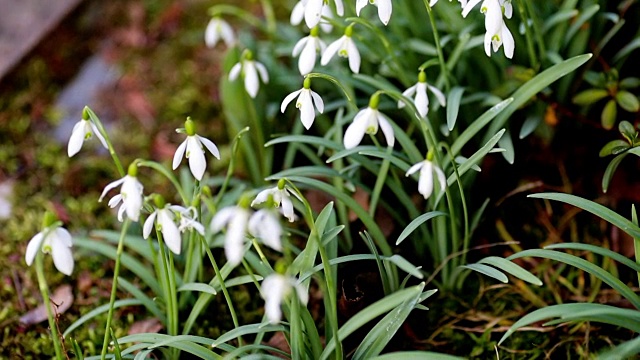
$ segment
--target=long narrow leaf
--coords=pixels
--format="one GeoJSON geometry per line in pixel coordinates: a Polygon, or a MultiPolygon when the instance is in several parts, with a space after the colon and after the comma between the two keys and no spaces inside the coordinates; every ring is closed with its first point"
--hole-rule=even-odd
{"type": "Polygon", "coordinates": [[[478,263],[491,265],[520,279],[534,285],[541,286],[542,282],[535,276],[520,266],[506,259],[499,257],[491,256],[482,259],[478,263]]]}
{"type": "Polygon", "coordinates": [[[477,263],[473,264],[461,265],[460,268],[472,270],[481,273],[504,283],[508,283],[508,278],[505,274],[498,270],[492,267],[482,264],[477,263]]]}
{"type": "Polygon", "coordinates": [[[602,247],[589,244],[575,243],[561,243],[557,244],[552,244],[543,248],[551,250],[556,249],[569,249],[593,252],[600,255],[609,257],[618,262],[624,265],[629,267],[636,272],[640,272],[640,265],[632,260],[618,253],[608,249],[602,247]]]}
{"type": "Polygon", "coordinates": [[[421,215],[413,220],[408,224],[399,236],[395,244],[398,245],[410,235],[414,231],[421,225],[427,221],[435,217],[440,216],[446,216],[447,214],[441,211],[432,211],[421,215]]]}
{"type": "MultiPolygon", "coordinates": [[[[109,304],[104,304],[92,310],[78,319],[71,325],[67,328],[63,334],[64,337],[68,336],[71,332],[86,322],[90,320],[103,313],[106,313],[109,309],[109,304]]],[[[142,305],[141,301],[137,299],[124,299],[122,300],[117,300],[114,304],[114,309],[127,306],[133,306],[142,305]]]]}

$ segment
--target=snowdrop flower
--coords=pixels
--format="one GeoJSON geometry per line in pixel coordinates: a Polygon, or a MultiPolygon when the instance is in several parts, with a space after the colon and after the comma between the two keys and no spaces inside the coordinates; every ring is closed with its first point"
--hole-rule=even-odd
{"type": "MultiPolygon", "coordinates": [[[[205,147],[215,158],[220,159],[220,154],[218,149],[214,143],[208,139],[196,134],[194,122],[188,117],[185,123],[185,133],[187,134],[187,138],[179,146],[174,154],[172,166],[174,171],[179,165],[184,155],[189,161],[190,170],[193,175],[198,181],[202,180],[206,168],[205,147]]],[[[176,131],[181,132],[181,130],[176,131]]]]}
{"type": "Polygon", "coordinates": [[[263,190],[257,194],[256,198],[252,201],[251,206],[253,206],[267,202],[271,198],[275,207],[280,207],[284,216],[292,223],[295,219],[294,209],[290,194],[294,194],[297,198],[298,195],[285,186],[285,179],[280,179],[276,187],[270,188],[263,190]]]}
{"type": "Polygon", "coordinates": [[[223,40],[227,47],[231,47],[235,41],[235,36],[233,31],[230,25],[219,17],[213,17],[209,22],[206,28],[205,33],[205,42],[207,46],[211,48],[215,47],[220,40],[223,40]]]}
{"type": "Polygon", "coordinates": [[[171,209],[175,211],[178,216],[179,222],[178,228],[182,233],[186,230],[193,230],[197,231],[200,235],[205,236],[205,231],[204,226],[199,222],[197,220],[198,215],[195,207],[191,206],[187,208],[177,205],[172,205],[171,209]]]}
{"type": "Polygon", "coordinates": [[[446,184],[446,179],[442,170],[430,160],[434,159],[432,151],[429,151],[426,159],[414,165],[407,171],[406,176],[410,176],[417,171],[420,170],[418,185],[418,192],[423,195],[424,199],[428,199],[433,192],[434,184],[434,173],[436,174],[437,180],[440,186],[440,190],[444,191],[446,184]]]}
{"type": "Polygon", "coordinates": [[[91,139],[94,133],[106,150],[108,147],[106,141],[95,124],[90,119],[87,108],[84,108],[82,115],[82,119],[74,125],[68,144],[68,156],[72,157],[80,151],[84,142],[89,139],[91,139]]]}
{"type": "Polygon", "coordinates": [[[111,198],[108,204],[111,208],[115,208],[118,204],[122,203],[118,211],[118,220],[123,222],[123,214],[126,212],[127,217],[134,221],[138,221],[140,212],[143,205],[143,186],[137,179],[137,164],[134,162],[129,166],[127,175],[120,179],[108,184],[103,191],[99,199],[100,202],[108,192],[116,187],[121,186],[120,193],[111,198]]]}
{"type": "Polygon", "coordinates": [[[299,55],[298,66],[300,73],[304,76],[311,72],[315,65],[317,53],[325,50],[326,46],[324,42],[318,38],[318,26],[311,29],[310,35],[299,40],[295,45],[292,52],[292,56],[295,57],[299,55]]]}
{"type": "MultiPolygon", "coordinates": [[[[485,14],[485,27],[486,31],[484,39],[485,52],[487,56],[491,56],[491,48],[495,53],[504,44],[504,52],[506,57],[510,59],[513,57],[515,46],[514,38],[506,25],[502,16],[504,8],[504,13],[507,18],[511,17],[513,12],[512,5],[510,0],[484,0],[481,6],[481,12],[485,14]]],[[[464,8],[462,14],[465,18],[474,6],[478,4],[481,0],[471,0],[464,8]]]]}
{"type": "Polygon", "coordinates": [[[297,96],[297,99],[295,105],[300,111],[302,123],[307,130],[310,128],[314,121],[315,117],[314,103],[320,113],[323,113],[324,105],[322,98],[315,92],[310,89],[310,78],[305,78],[302,89],[293,92],[286,96],[281,105],[281,112],[283,113],[290,102],[297,96]]]}
{"type": "Polygon", "coordinates": [[[253,236],[262,240],[264,244],[278,251],[282,250],[280,239],[282,232],[280,224],[276,216],[271,212],[264,209],[254,213],[248,209],[249,202],[242,198],[238,206],[232,206],[224,208],[218,211],[213,218],[211,224],[212,231],[216,233],[226,226],[227,230],[224,247],[227,259],[231,264],[236,265],[240,263],[244,254],[243,253],[244,240],[247,231],[253,236]]]}
{"type": "MultiPolygon", "coordinates": [[[[370,3],[378,7],[378,16],[382,23],[386,26],[390,19],[392,11],[392,7],[391,0],[357,0],[356,5],[356,12],[357,16],[360,16],[360,12],[364,7],[370,3]]],[[[431,0],[432,4],[438,1],[436,0],[431,0]]]]}
{"type": "MultiPolygon", "coordinates": [[[[304,18],[305,14],[305,6],[308,0],[302,0],[297,2],[292,11],[290,18],[290,23],[295,26],[300,24],[304,18]]],[[[319,24],[320,27],[323,32],[328,33],[332,31],[333,27],[331,23],[321,18],[334,19],[334,14],[329,6],[322,6],[321,17],[319,24]]]]}
{"type": "Polygon", "coordinates": [[[394,133],[389,120],[387,117],[378,111],[379,96],[376,92],[370,99],[369,107],[358,112],[344,134],[344,145],[346,149],[350,149],[356,147],[361,141],[365,133],[373,135],[377,133],[379,127],[381,128],[387,143],[387,146],[393,147],[395,142],[394,133]]]}
{"type": "Polygon", "coordinates": [[[251,51],[245,50],[239,63],[235,64],[232,68],[229,74],[229,80],[234,81],[241,75],[244,77],[244,82],[245,88],[249,95],[253,98],[257,95],[259,88],[259,76],[264,83],[268,83],[269,79],[268,73],[264,65],[257,61],[253,60],[253,56],[251,51]]]}
{"type": "MultiPolygon", "coordinates": [[[[446,106],[446,100],[444,94],[440,90],[433,86],[427,84],[426,78],[426,74],[421,70],[418,77],[418,82],[403,92],[403,96],[410,97],[415,95],[414,100],[415,105],[421,117],[425,117],[428,113],[429,109],[429,99],[427,95],[427,89],[431,91],[436,97],[441,106],[446,106]]],[[[398,108],[403,108],[406,104],[402,101],[398,101],[398,108]]]]}
{"type": "Polygon", "coordinates": [[[329,45],[323,53],[321,59],[321,65],[327,65],[336,53],[341,57],[348,58],[350,68],[354,73],[358,73],[360,68],[361,58],[359,52],[352,39],[353,23],[346,28],[343,36],[329,45]]]}
{"type": "Polygon", "coordinates": [[[170,250],[178,256],[181,252],[181,234],[175,222],[175,211],[178,210],[169,204],[165,204],[164,200],[161,195],[156,195],[154,200],[157,207],[155,211],[151,213],[144,223],[143,230],[143,238],[147,239],[151,233],[154,223],[156,224],[156,228],[161,232],[165,243],[170,250]]]}
{"type": "Polygon", "coordinates": [[[265,301],[265,314],[270,323],[276,324],[280,321],[282,316],[281,305],[282,301],[291,293],[291,289],[295,288],[298,297],[303,305],[306,305],[309,297],[307,292],[303,286],[297,282],[295,278],[280,274],[275,273],[266,277],[263,281],[261,287],[261,295],[265,301]]]}
{"type": "Polygon", "coordinates": [[[33,237],[28,244],[25,255],[25,260],[28,266],[31,266],[37,254],[38,250],[42,250],[43,253],[51,253],[55,267],[63,274],[70,276],[74,267],[74,261],[71,250],[72,244],[72,238],[69,232],[65,229],[61,227],[61,223],[55,219],[52,213],[46,212],[44,221],[45,223],[44,229],[33,237]]]}
{"type": "MultiPolygon", "coordinates": [[[[321,20],[321,16],[325,15],[325,11],[324,9],[329,7],[328,3],[324,0],[303,0],[299,3],[302,3],[304,7],[304,17],[306,25],[311,29],[317,25],[321,20]]],[[[339,17],[344,15],[344,8],[342,0],[335,0],[336,11],[339,17]]],[[[299,15],[296,13],[296,20],[299,15]]],[[[292,16],[293,19],[293,13],[292,16]]]]}

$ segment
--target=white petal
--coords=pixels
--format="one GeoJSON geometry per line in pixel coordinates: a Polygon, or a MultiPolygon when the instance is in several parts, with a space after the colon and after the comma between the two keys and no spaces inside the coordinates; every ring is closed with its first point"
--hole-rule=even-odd
{"type": "Polygon", "coordinates": [[[235,35],[230,25],[224,21],[221,21],[220,28],[221,34],[220,34],[223,40],[227,46],[232,46],[235,42],[235,35]]]}
{"type": "Polygon", "coordinates": [[[253,207],[258,204],[260,204],[266,202],[269,196],[269,195],[273,194],[274,190],[274,188],[269,188],[264,190],[263,190],[258,193],[253,201],[252,200],[251,206],[253,207]]]}
{"type": "Polygon", "coordinates": [[[269,82],[269,77],[268,72],[266,68],[263,64],[259,62],[255,62],[255,66],[259,73],[260,77],[265,84],[269,82]]]}
{"type": "Polygon", "coordinates": [[[502,31],[502,37],[505,55],[507,58],[512,59],[513,55],[514,55],[515,45],[514,39],[511,33],[507,27],[506,24],[503,24],[502,31]]]}
{"type": "Polygon", "coordinates": [[[231,69],[229,75],[229,80],[232,81],[236,80],[238,77],[241,71],[242,65],[241,63],[236,63],[231,69]]]}
{"type": "Polygon", "coordinates": [[[502,12],[501,7],[498,2],[498,0],[485,0],[483,4],[487,10],[485,14],[485,27],[486,31],[492,35],[499,34],[501,28],[503,23],[502,12]]]}
{"type": "Polygon", "coordinates": [[[198,135],[195,135],[209,152],[215,157],[219,160],[220,158],[220,153],[217,147],[213,142],[206,138],[198,135]]]}
{"type": "Polygon", "coordinates": [[[282,198],[281,205],[282,211],[284,216],[290,221],[288,222],[294,222],[295,218],[294,209],[293,204],[289,196],[285,196],[282,198]]]}
{"type": "Polygon", "coordinates": [[[290,18],[290,23],[295,26],[300,24],[304,17],[304,9],[305,7],[302,1],[298,1],[292,10],[290,18]]]}
{"type": "MultiPolygon", "coordinates": [[[[350,149],[355,147],[359,145],[365,133],[368,126],[369,121],[368,116],[362,116],[356,116],[353,122],[349,126],[345,132],[343,142],[346,149],[350,149]]],[[[359,113],[359,114],[363,113],[364,110],[359,113]]]]}
{"type": "Polygon", "coordinates": [[[221,209],[216,213],[212,219],[210,227],[213,232],[216,233],[218,232],[234,217],[238,207],[232,206],[229,207],[226,207],[221,209]]]}
{"type": "Polygon", "coordinates": [[[245,88],[249,95],[253,98],[257,95],[259,88],[259,83],[258,76],[254,61],[246,61],[244,68],[244,82],[245,88]]]}
{"type": "Polygon", "coordinates": [[[249,213],[247,210],[238,208],[233,218],[229,221],[225,241],[225,254],[229,263],[236,265],[240,263],[243,257],[243,246],[249,213]]]}
{"type": "Polygon", "coordinates": [[[297,104],[299,107],[301,114],[301,120],[304,126],[307,130],[311,127],[314,121],[315,117],[315,110],[313,106],[312,101],[309,90],[307,90],[302,92],[298,100],[297,104]]]}
{"type": "Polygon", "coordinates": [[[324,109],[324,103],[321,97],[315,92],[311,90],[310,89],[310,93],[313,99],[313,101],[319,113],[323,113],[324,109]]]}
{"type": "MultiPolygon", "coordinates": [[[[330,6],[323,6],[321,15],[320,26],[321,30],[326,33],[330,33],[333,29],[333,25],[328,21],[322,18],[332,19],[335,17],[334,16],[330,6]]],[[[336,6],[339,14],[338,1],[340,0],[336,1],[336,6]]],[[[340,4],[342,4],[341,1],[340,4]]]]}
{"type": "Polygon", "coordinates": [[[315,65],[317,50],[316,41],[310,39],[303,48],[299,58],[298,65],[299,70],[301,75],[305,75],[311,72],[315,65]]]}
{"type": "Polygon", "coordinates": [[[342,43],[344,40],[345,36],[344,36],[339,39],[331,43],[325,50],[322,55],[321,60],[321,65],[327,65],[328,63],[335,54],[341,47],[342,43]]]}
{"type": "Polygon", "coordinates": [[[73,255],[70,247],[67,246],[63,243],[57,238],[52,239],[52,255],[55,267],[62,273],[69,276],[73,272],[74,264],[73,255]]]}
{"type": "Polygon", "coordinates": [[[119,179],[108,184],[104,189],[99,199],[99,202],[101,202],[105,195],[111,190],[119,186],[124,182],[125,178],[124,177],[120,179],[119,179]]]}
{"type": "Polygon", "coordinates": [[[90,124],[93,131],[93,132],[99,140],[105,149],[108,149],[108,145],[106,142],[106,141],[95,124],[91,122],[91,124],[90,124]]]}
{"type": "Polygon", "coordinates": [[[385,26],[387,25],[390,19],[392,12],[392,7],[391,0],[376,0],[376,2],[378,9],[378,16],[385,26]]]}
{"type": "Polygon", "coordinates": [[[122,195],[120,194],[116,194],[109,200],[108,205],[111,208],[115,208],[123,199],[122,195]]]}
{"type": "Polygon", "coordinates": [[[424,166],[425,162],[426,161],[420,161],[409,168],[405,176],[407,176],[407,177],[411,175],[422,168],[424,166]]]}
{"type": "Polygon", "coordinates": [[[212,18],[209,22],[206,28],[205,33],[205,42],[208,47],[215,47],[215,46],[219,40],[220,36],[219,30],[220,22],[218,18],[212,18]]]}
{"type": "Polygon", "coordinates": [[[320,20],[321,15],[322,11],[322,7],[324,6],[324,0],[309,0],[305,7],[305,21],[307,26],[311,29],[317,25],[320,20]]]}
{"type": "Polygon", "coordinates": [[[348,48],[347,53],[348,51],[348,56],[349,66],[353,73],[359,73],[359,69],[361,62],[361,58],[358,50],[353,41],[349,38],[347,44],[348,48]]]}
{"type": "Polygon", "coordinates": [[[336,8],[336,12],[338,15],[339,16],[343,16],[344,14],[344,6],[342,0],[336,0],[334,1],[336,8]]]}
{"type": "Polygon", "coordinates": [[[42,232],[40,232],[33,237],[29,242],[26,249],[25,256],[25,260],[28,266],[32,266],[31,265],[41,247],[44,236],[42,232]]]}
{"type": "Polygon", "coordinates": [[[471,0],[463,7],[462,16],[466,18],[466,17],[469,13],[481,0],[471,0]]]}
{"type": "Polygon", "coordinates": [[[143,226],[143,238],[146,239],[149,237],[153,228],[155,219],[156,217],[157,211],[155,211],[149,215],[145,221],[144,225],[143,226]]]}
{"type": "Polygon", "coordinates": [[[360,12],[369,2],[369,0],[357,0],[356,3],[356,12],[357,16],[360,16],[360,12]]]}
{"type": "Polygon", "coordinates": [[[141,186],[135,177],[127,175],[124,182],[121,189],[121,193],[123,197],[123,200],[127,217],[134,221],[138,221],[141,208],[142,208],[142,200],[141,186]]]}
{"type": "Polygon", "coordinates": [[[439,1],[437,0],[430,0],[429,5],[431,7],[432,7],[439,1]]]}
{"type": "Polygon", "coordinates": [[[437,177],[439,185],[440,185],[440,190],[443,191],[445,190],[445,187],[447,183],[447,181],[443,172],[439,167],[435,166],[434,167],[434,171],[437,177]]]}
{"type": "Polygon", "coordinates": [[[418,189],[419,193],[423,195],[424,199],[426,199],[430,197],[433,191],[433,164],[429,161],[425,161],[425,163],[421,170],[418,185],[418,189]]]}
{"type": "Polygon", "coordinates": [[[202,178],[206,169],[206,161],[202,147],[202,146],[198,140],[195,136],[189,136],[187,139],[187,144],[186,155],[189,161],[189,166],[192,174],[199,182],[202,178]]]}
{"type": "Polygon", "coordinates": [[[174,171],[179,165],[180,164],[185,152],[187,144],[187,140],[186,139],[177,148],[173,158],[172,167],[174,171]]]}
{"type": "Polygon", "coordinates": [[[68,156],[71,157],[78,153],[82,146],[85,139],[85,135],[86,135],[84,130],[85,128],[84,124],[87,120],[81,120],[74,125],[68,144],[68,156]]]}
{"type": "Polygon", "coordinates": [[[280,320],[282,316],[280,305],[282,300],[288,291],[288,284],[286,278],[283,276],[278,274],[274,274],[266,277],[261,286],[262,294],[265,301],[265,314],[271,324],[277,324],[280,320]]]}
{"type": "Polygon", "coordinates": [[[428,84],[428,88],[436,97],[441,106],[445,107],[446,105],[446,99],[444,94],[437,88],[433,86],[429,85],[428,84]]]}
{"type": "Polygon", "coordinates": [[[426,87],[427,87],[426,83],[418,83],[417,85],[421,88],[416,91],[415,99],[414,102],[417,109],[421,117],[425,117],[428,113],[429,109],[429,100],[426,91],[426,87]]]}
{"type": "Polygon", "coordinates": [[[252,215],[249,221],[248,228],[250,233],[254,236],[261,239],[264,244],[278,251],[282,251],[281,239],[282,233],[282,229],[279,221],[276,215],[267,209],[261,209],[252,215]]]}
{"type": "Polygon", "coordinates": [[[298,96],[302,89],[301,89],[293,92],[286,96],[281,105],[281,112],[284,113],[286,109],[286,108],[291,101],[298,96]]]}
{"type": "Polygon", "coordinates": [[[158,216],[158,222],[161,227],[161,231],[166,245],[174,254],[179,255],[181,252],[181,234],[172,217],[170,210],[166,209],[160,209],[158,216]]]}
{"type": "Polygon", "coordinates": [[[492,35],[488,32],[486,32],[484,38],[484,46],[486,55],[490,57],[491,55],[491,51],[492,35]]]}
{"type": "Polygon", "coordinates": [[[73,243],[72,242],[72,238],[69,232],[65,229],[61,227],[56,228],[58,229],[53,230],[53,234],[61,244],[67,247],[72,247],[73,243]]]}
{"type": "MultiPolygon", "coordinates": [[[[410,98],[416,92],[417,84],[414,85],[406,89],[402,94],[404,96],[410,98]]],[[[398,108],[403,108],[405,105],[404,101],[398,101],[398,108]]]]}
{"type": "Polygon", "coordinates": [[[390,121],[386,116],[380,113],[379,112],[378,119],[379,125],[381,129],[386,140],[388,148],[389,147],[393,147],[395,142],[394,132],[392,127],[389,121],[390,121]]]}
{"type": "Polygon", "coordinates": [[[297,41],[292,51],[292,56],[295,57],[299,54],[308,42],[310,38],[310,36],[306,36],[297,41]]]}

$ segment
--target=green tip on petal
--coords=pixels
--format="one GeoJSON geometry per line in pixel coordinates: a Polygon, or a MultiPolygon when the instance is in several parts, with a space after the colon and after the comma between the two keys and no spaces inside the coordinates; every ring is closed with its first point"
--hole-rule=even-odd
{"type": "Polygon", "coordinates": [[[153,199],[155,204],[157,208],[161,209],[165,207],[166,203],[164,198],[163,196],[159,194],[155,194],[153,199]]]}
{"type": "Polygon", "coordinates": [[[310,89],[311,78],[310,77],[306,77],[304,80],[303,84],[303,88],[306,89],[310,89]]]}
{"type": "Polygon", "coordinates": [[[43,228],[45,228],[49,227],[55,223],[58,220],[55,214],[52,212],[48,210],[46,210],[43,219],[43,228]]]}
{"type": "Polygon", "coordinates": [[[425,83],[427,82],[427,77],[425,72],[421,69],[418,76],[418,82],[425,83]]]}
{"type": "Polygon", "coordinates": [[[287,179],[283,178],[279,180],[277,184],[278,190],[284,190],[286,182],[286,180],[287,179]]]}
{"type": "Polygon", "coordinates": [[[275,272],[282,275],[285,274],[288,267],[288,264],[282,259],[281,259],[277,261],[274,267],[275,272]]]}
{"type": "Polygon", "coordinates": [[[82,114],[82,119],[88,121],[90,119],[89,110],[90,110],[86,105],[83,109],[82,114]]]}
{"type": "Polygon", "coordinates": [[[369,108],[373,109],[377,109],[379,104],[379,92],[376,92],[371,96],[369,104],[369,108]]]}
{"type": "Polygon", "coordinates": [[[192,121],[190,117],[187,117],[187,119],[185,122],[185,131],[188,136],[193,136],[196,134],[195,129],[195,125],[193,121],[192,121]]]}
{"type": "Polygon", "coordinates": [[[129,176],[136,177],[138,169],[137,164],[138,163],[134,162],[129,165],[127,173],[129,176]]]}

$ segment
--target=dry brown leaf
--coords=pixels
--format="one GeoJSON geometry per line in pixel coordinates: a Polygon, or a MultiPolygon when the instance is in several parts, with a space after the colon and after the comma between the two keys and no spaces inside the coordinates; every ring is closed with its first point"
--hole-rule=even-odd
{"type": "MultiPolygon", "coordinates": [[[[291,353],[291,350],[285,337],[283,333],[281,332],[276,332],[269,340],[267,344],[267,345],[283,351],[289,354],[291,353]]],[[[272,355],[285,359],[288,358],[278,353],[272,353],[272,355]]]]}
{"type": "Polygon", "coordinates": [[[137,321],[131,325],[129,329],[128,334],[129,335],[144,333],[157,333],[164,328],[159,319],[155,318],[150,318],[143,320],[137,321]]]}
{"type": "MultiPolygon", "coordinates": [[[[74,299],[71,285],[66,284],[58,287],[50,297],[49,304],[54,314],[61,314],[70,308],[73,303],[74,299]]],[[[47,320],[47,311],[44,304],[41,304],[40,306],[28,312],[20,318],[20,323],[26,325],[30,325],[42,322],[42,321],[47,320]]]]}

